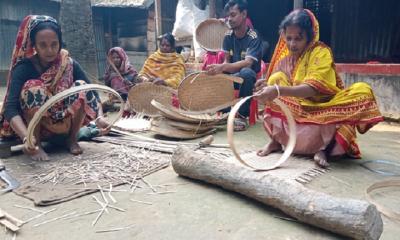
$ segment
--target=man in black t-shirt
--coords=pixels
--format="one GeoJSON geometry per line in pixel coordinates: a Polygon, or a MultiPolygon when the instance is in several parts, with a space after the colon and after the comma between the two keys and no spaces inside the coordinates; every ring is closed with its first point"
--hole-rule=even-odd
{"type": "MultiPolygon", "coordinates": [[[[223,64],[218,64],[210,65],[206,68],[209,74],[229,73],[240,77],[244,80],[243,84],[235,83],[235,89],[239,89],[239,97],[244,97],[252,95],[254,85],[256,81],[256,74],[261,70],[262,47],[262,43],[256,31],[250,28],[246,25],[247,11],[247,2],[244,0],[230,0],[225,6],[225,10],[228,15],[228,20],[231,30],[226,33],[223,43],[223,49],[225,52],[225,60],[223,64]]],[[[239,115],[235,120],[235,131],[245,130],[247,127],[247,117],[249,116],[250,108],[250,101],[247,101],[239,110],[239,115]]]]}

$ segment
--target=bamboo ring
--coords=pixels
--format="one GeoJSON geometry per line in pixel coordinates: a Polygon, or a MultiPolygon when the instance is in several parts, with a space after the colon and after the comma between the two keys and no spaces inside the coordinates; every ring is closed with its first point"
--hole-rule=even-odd
{"type": "Polygon", "coordinates": [[[277,99],[274,100],[274,103],[280,107],[287,119],[289,130],[289,140],[284,152],[280,158],[273,166],[266,168],[257,168],[249,164],[244,160],[240,156],[236,149],[234,142],[234,121],[236,114],[243,103],[244,103],[248,100],[254,96],[248,96],[239,101],[231,110],[228,117],[227,134],[228,142],[231,149],[234,155],[239,162],[248,167],[253,169],[255,171],[266,171],[275,169],[281,166],[285,162],[287,161],[294,149],[296,142],[296,125],[293,117],[290,111],[284,103],[277,99]]]}
{"type": "Polygon", "coordinates": [[[370,195],[373,190],[389,187],[400,187],[400,179],[387,179],[389,180],[385,180],[377,182],[368,187],[366,191],[366,198],[368,202],[375,205],[379,212],[390,218],[395,220],[400,221],[400,213],[392,210],[380,204],[376,201],[372,199],[371,195],[370,195]]]}
{"type": "Polygon", "coordinates": [[[124,102],[122,98],[116,91],[109,87],[97,84],[86,84],[70,88],[64,91],[60,92],[53,96],[41,106],[38,110],[34,115],[28,126],[27,133],[26,143],[25,143],[28,148],[33,149],[36,147],[33,143],[34,131],[37,125],[40,121],[44,113],[52,106],[56,103],[65,98],[83,91],[98,90],[108,92],[113,94],[117,96],[121,102],[121,106],[116,118],[110,123],[110,127],[112,125],[122,116],[124,107],[124,102]]]}

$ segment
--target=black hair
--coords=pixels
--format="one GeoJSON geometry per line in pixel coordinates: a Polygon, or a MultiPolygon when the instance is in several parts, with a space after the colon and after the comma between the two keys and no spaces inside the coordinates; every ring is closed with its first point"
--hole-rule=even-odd
{"type": "Polygon", "coordinates": [[[168,32],[164,34],[159,38],[160,42],[161,45],[161,41],[164,39],[166,39],[169,43],[170,44],[172,49],[175,49],[175,39],[171,32],[168,32]]]}
{"type": "Polygon", "coordinates": [[[55,32],[57,35],[59,41],[60,51],[63,46],[62,38],[62,34],[61,29],[59,25],[53,22],[47,21],[43,22],[41,22],[38,24],[32,29],[31,30],[29,34],[30,35],[30,39],[32,46],[35,46],[36,36],[38,32],[42,30],[49,29],[55,32]]]}
{"type": "Polygon", "coordinates": [[[311,19],[308,13],[303,9],[299,9],[292,12],[284,18],[282,22],[280,24],[279,29],[280,33],[284,32],[288,26],[293,26],[293,25],[297,26],[306,33],[307,41],[307,43],[311,42],[314,36],[313,27],[311,19]]]}
{"type": "Polygon", "coordinates": [[[224,8],[225,12],[228,12],[230,8],[235,6],[236,5],[237,5],[239,10],[241,11],[239,12],[243,12],[244,10],[248,10],[248,4],[246,0],[229,0],[226,4],[224,8]]]}

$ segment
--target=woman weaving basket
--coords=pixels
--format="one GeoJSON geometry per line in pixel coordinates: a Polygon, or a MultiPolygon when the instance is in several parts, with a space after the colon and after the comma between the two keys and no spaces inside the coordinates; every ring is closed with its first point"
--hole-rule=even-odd
{"type": "Polygon", "coordinates": [[[114,47],[109,50],[108,55],[108,65],[104,76],[104,80],[107,86],[111,87],[119,93],[124,101],[127,101],[128,93],[131,87],[135,86],[137,76],[137,72],[134,68],[130,63],[129,59],[126,53],[122,48],[118,47],[114,47]]]}
{"type": "Polygon", "coordinates": [[[383,120],[376,103],[374,95],[369,85],[365,83],[356,83],[345,89],[341,80],[335,69],[331,49],[319,40],[319,24],[311,11],[304,9],[298,9],[287,15],[280,25],[281,35],[274,52],[267,75],[268,77],[267,87],[264,80],[257,82],[255,87],[257,99],[266,103],[264,126],[272,141],[259,151],[258,155],[265,156],[275,151],[280,151],[288,142],[287,123],[279,107],[271,101],[278,97],[291,111],[297,123],[297,139],[303,140],[297,142],[294,150],[295,154],[313,155],[316,163],[322,167],[328,167],[327,157],[347,155],[351,157],[360,158],[360,152],[356,140],[356,128],[360,133],[364,133],[374,125],[383,120]]]}
{"type": "Polygon", "coordinates": [[[175,51],[175,41],[174,37],[171,33],[167,33],[162,35],[160,39],[160,46],[159,50],[152,54],[145,62],[143,67],[138,76],[141,81],[148,82],[152,82],[155,84],[164,85],[176,89],[178,88],[179,84],[185,75],[185,66],[183,57],[175,51]]]}
{"type": "MultiPolygon", "coordinates": [[[[68,56],[68,52],[62,48],[62,36],[60,27],[54,18],[47,16],[30,15],[24,18],[19,29],[11,61],[11,67],[7,83],[7,90],[0,117],[1,123],[1,129],[0,133],[2,137],[11,137],[16,134],[25,143],[27,135],[27,126],[37,110],[54,95],[75,86],[81,85],[89,82],[79,64],[68,56]]],[[[82,92],[67,98],[57,103],[47,111],[36,128],[33,141],[38,146],[33,149],[25,146],[24,152],[35,160],[49,160],[48,156],[41,146],[41,141],[57,135],[66,135],[68,149],[73,154],[81,154],[82,150],[77,141],[77,134],[81,126],[99,116],[103,116],[97,93],[90,91],[86,93],[82,92]]],[[[103,129],[108,125],[102,117],[98,117],[96,122],[99,128],[103,129]]]]}

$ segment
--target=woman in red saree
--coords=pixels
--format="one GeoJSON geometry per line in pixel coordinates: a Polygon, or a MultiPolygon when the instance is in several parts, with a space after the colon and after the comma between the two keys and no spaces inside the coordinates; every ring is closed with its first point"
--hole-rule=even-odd
{"type": "Polygon", "coordinates": [[[264,80],[256,83],[255,94],[258,100],[266,103],[264,119],[264,126],[272,141],[259,151],[257,155],[264,156],[276,151],[280,151],[287,143],[288,139],[287,122],[279,107],[271,101],[278,97],[291,111],[297,124],[296,131],[298,140],[293,153],[313,156],[316,164],[322,167],[328,167],[328,157],[345,155],[356,158],[360,158],[360,151],[356,142],[356,128],[360,133],[364,133],[383,119],[378,109],[374,95],[369,85],[362,82],[356,83],[346,88],[336,71],[331,50],[328,46],[319,41],[319,23],[311,11],[304,9],[297,9],[284,18],[280,26],[280,38],[273,54],[267,75],[267,86],[264,80]]]}
{"type": "Polygon", "coordinates": [[[108,55],[108,65],[104,77],[105,84],[115,90],[120,94],[124,101],[126,101],[130,88],[134,86],[136,82],[137,72],[134,68],[130,63],[129,59],[126,53],[122,48],[118,47],[114,47],[109,50],[108,55]]]}
{"type": "MultiPolygon", "coordinates": [[[[60,27],[54,18],[42,15],[29,15],[23,19],[19,29],[12,57],[10,70],[7,82],[7,90],[0,116],[0,133],[2,138],[17,136],[25,143],[27,135],[27,126],[35,113],[51,96],[77,85],[84,84],[89,82],[79,64],[68,56],[68,52],[62,48],[62,36],[60,27]]],[[[102,117],[102,111],[97,93],[92,91],[82,92],[67,98],[57,103],[47,111],[35,129],[34,141],[38,147],[31,149],[25,145],[24,152],[35,160],[49,160],[48,156],[41,146],[41,141],[48,139],[56,135],[65,135],[66,142],[69,150],[72,154],[81,154],[82,150],[77,142],[77,134],[81,126],[97,118],[97,123],[100,128],[105,128],[107,124],[102,117]]]]}

